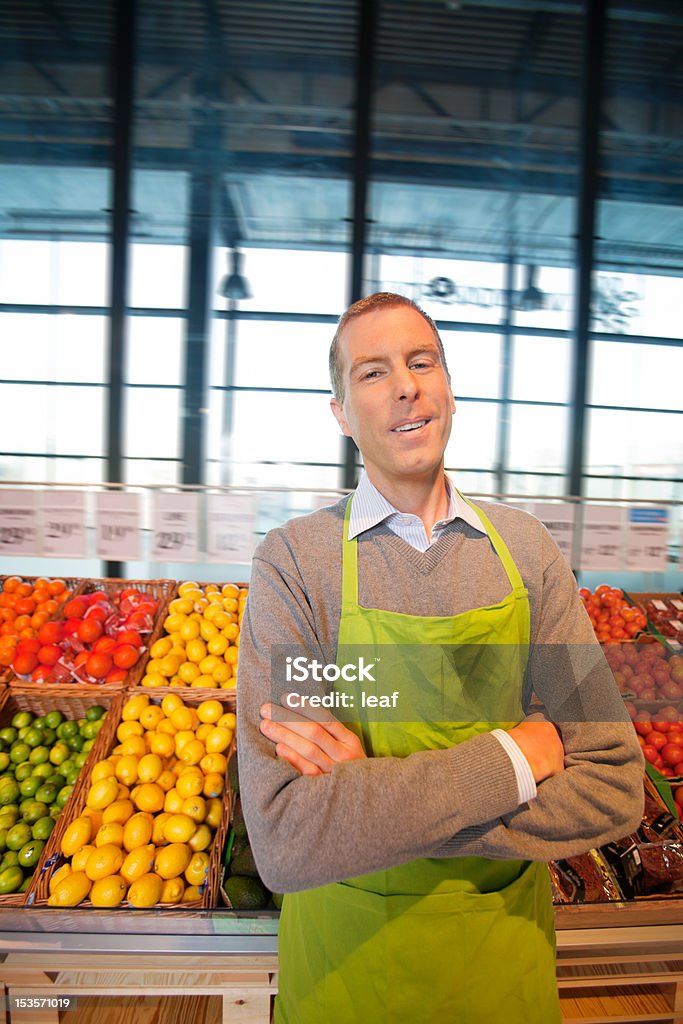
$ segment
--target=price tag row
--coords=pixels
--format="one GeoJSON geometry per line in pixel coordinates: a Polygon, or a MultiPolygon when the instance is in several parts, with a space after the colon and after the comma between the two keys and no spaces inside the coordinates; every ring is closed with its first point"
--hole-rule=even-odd
{"type": "MultiPolygon", "coordinates": [[[[0,490],[0,556],[88,557],[87,494],[76,490],[33,492],[17,490],[0,490]]],[[[197,493],[152,493],[152,541],[149,560],[159,562],[194,562],[199,560],[199,497],[197,493]]],[[[256,505],[254,496],[208,494],[207,499],[207,545],[204,554],[208,561],[250,564],[255,545],[256,505]]],[[[95,496],[95,555],[103,560],[134,561],[141,559],[142,517],[142,494],[122,492],[97,492],[95,496]]]]}

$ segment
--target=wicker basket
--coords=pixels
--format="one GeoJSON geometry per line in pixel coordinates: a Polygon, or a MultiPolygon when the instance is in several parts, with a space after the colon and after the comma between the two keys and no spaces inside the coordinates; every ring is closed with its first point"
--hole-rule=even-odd
{"type": "MultiPolygon", "coordinates": [[[[158,599],[159,603],[152,630],[147,640],[146,648],[137,663],[128,672],[125,679],[117,683],[87,684],[76,682],[59,684],[68,689],[74,688],[79,690],[86,686],[106,690],[121,690],[137,685],[144,674],[144,669],[149,656],[149,649],[161,633],[168,603],[175,588],[175,582],[171,580],[151,581],[147,580],[106,578],[83,581],[78,594],[87,594],[100,590],[112,596],[124,587],[135,587],[142,592],[158,599]]],[[[17,687],[42,689],[45,685],[24,679],[11,672],[9,683],[11,688],[17,687]]]]}
{"type": "Polygon", "coordinates": [[[10,906],[21,906],[31,903],[37,887],[40,875],[55,848],[56,836],[62,834],[70,814],[70,809],[93,765],[99,758],[102,747],[107,741],[107,735],[119,719],[124,698],[122,693],[104,692],[98,687],[81,688],[77,694],[71,688],[43,686],[40,690],[33,688],[5,690],[0,696],[0,727],[7,725],[16,712],[29,711],[40,717],[52,710],[59,710],[68,718],[74,720],[84,716],[85,711],[93,704],[99,704],[107,709],[107,718],[96,739],[80,772],[71,794],[56,822],[43,850],[28,890],[24,893],[0,896],[0,908],[10,906]]]}
{"type": "MultiPolygon", "coordinates": [[[[202,888],[201,900],[178,904],[156,904],[155,910],[172,910],[193,911],[210,909],[216,906],[221,878],[221,856],[229,824],[231,808],[231,794],[226,772],[225,787],[221,820],[215,832],[209,855],[210,859],[206,881],[202,888]]],[[[51,848],[52,854],[40,872],[32,901],[37,906],[46,906],[49,895],[49,885],[52,874],[68,860],[59,852],[62,837],[68,825],[80,815],[85,808],[90,785],[90,776],[94,761],[86,774],[82,773],[83,782],[71,796],[69,803],[69,815],[51,848]]],[[[122,700],[116,720],[112,719],[101,732],[105,737],[99,746],[97,760],[106,759],[117,744],[116,732],[121,720],[121,712],[126,701],[133,695],[130,691],[121,695],[122,700]]],[[[149,691],[150,703],[159,705],[166,692],[178,693],[186,705],[195,706],[207,699],[207,690],[180,691],[176,688],[164,690],[162,695],[159,690],[149,691]]],[[[222,697],[211,690],[211,698],[220,700],[226,712],[233,710],[222,697]]],[[[235,745],[235,737],[225,755],[228,762],[232,755],[235,745]]],[[[119,909],[123,911],[135,911],[124,901],[119,909]]],[[[86,900],[78,905],[84,909],[91,907],[90,901],[86,900]]],[[[55,827],[53,835],[58,831],[55,827]]]]}
{"type": "MultiPolygon", "coordinates": [[[[70,598],[76,596],[82,592],[86,585],[84,580],[76,578],[59,577],[63,579],[69,592],[69,596],[60,601],[57,608],[54,613],[50,616],[49,621],[62,617],[63,607],[70,598]]],[[[0,685],[8,684],[13,677],[16,678],[11,668],[7,667],[0,667],[0,685]]],[[[23,575],[20,577],[22,581],[34,583],[40,577],[23,575]]],[[[12,577],[10,575],[0,575],[0,593],[4,586],[4,581],[12,577]]]]}
{"type": "MultiPolygon", "coordinates": [[[[235,711],[235,690],[234,686],[226,688],[205,689],[189,686],[171,688],[182,696],[190,693],[202,693],[205,699],[213,698],[221,700],[227,700],[232,704],[231,710],[235,711]]],[[[238,582],[226,581],[222,583],[209,582],[197,582],[198,587],[204,588],[210,585],[220,587],[227,584],[235,586],[241,589],[248,589],[249,584],[245,582],[238,582]]],[[[167,609],[174,599],[179,597],[177,584],[167,604],[167,609]]],[[[144,686],[144,690],[153,693],[161,692],[163,688],[144,686]]],[[[163,638],[166,634],[163,628],[163,619],[162,628],[158,635],[155,639],[163,638]]],[[[145,673],[141,672],[138,681],[140,683],[145,673]]]]}

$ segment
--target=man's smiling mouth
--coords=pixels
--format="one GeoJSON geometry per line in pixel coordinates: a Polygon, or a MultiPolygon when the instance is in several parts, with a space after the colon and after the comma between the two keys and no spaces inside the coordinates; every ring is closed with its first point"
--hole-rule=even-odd
{"type": "Polygon", "coordinates": [[[392,429],[392,432],[409,432],[420,428],[427,424],[431,420],[427,419],[422,419],[402,424],[392,429]]]}

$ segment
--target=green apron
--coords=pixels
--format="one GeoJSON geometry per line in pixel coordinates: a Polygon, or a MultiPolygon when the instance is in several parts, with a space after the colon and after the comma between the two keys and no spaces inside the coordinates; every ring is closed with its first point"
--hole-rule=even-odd
{"type": "MultiPolygon", "coordinates": [[[[555,977],[555,935],[548,874],[545,863],[463,858],[419,858],[397,867],[285,896],[279,930],[280,988],[275,1007],[275,1024],[494,1024],[555,1024],[561,1020],[555,977]]],[[[518,722],[524,717],[523,687],[530,632],[527,590],[504,542],[483,513],[476,508],[511,584],[511,593],[500,603],[454,616],[424,617],[358,606],[357,541],[348,541],[349,499],[343,533],[343,585],[339,645],[421,644],[428,660],[432,650],[440,665],[439,686],[457,687],[470,711],[477,688],[456,669],[444,681],[442,645],[510,645],[509,650],[522,652],[512,673],[506,662],[492,682],[488,674],[477,681],[490,697],[495,691],[497,711],[494,722],[486,699],[479,715],[462,722],[420,720],[418,711],[411,722],[364,721],[347,725],[361,736],[367,756],[405,756],[416,750],[450,747],[484,731],[518,722]]],[[[403,679],[392,678],[392,690],[410,691],[411,669],[403,679]]]]}

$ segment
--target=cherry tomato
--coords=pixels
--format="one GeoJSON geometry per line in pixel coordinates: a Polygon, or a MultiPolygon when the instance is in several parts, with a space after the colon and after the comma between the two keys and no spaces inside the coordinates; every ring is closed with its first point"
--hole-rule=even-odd
{"type": "Polygon", "coordinates": [[[53,667],[60,658],[62,653],[61,648],[57,645],[53,644],[51,645],[46,645],[41,647],[37,653],[38,661],[43,665],[53,667]]]}
{"type": "Polygon", "coordinates": [[[92,677],[97,679],[104,678],[112,668],[112,657],[107,653],[93,654],[88,657],[86,664],[86,672],[92,677]]]}
{"type": "Polygon", "coordinates": [[[92,651],[94,653],[111,653],[117,645],[118,640],[113,637],[107,636],[103,636],[93,644],[92,651]]]}
{"type": "Polygon", "coordinates": [[[104,630],[101,622],[96,619],[90,618],[84,618],[81,622],[78,628],[77,634],[82,643],[89,644],[93,643],[101,637],[104,630]]]}
{"type": "Polygon", "coordinates": [[[64,615],[66,619],[82,619],[88,607],[86,602],[81,596],[68,601],[64,608],[64,615]]]}
{"type": "Polygon", "coordinates": [[[30,652],[16,653],[13,663],[14,671],[19,675],[30,675],[38,664],[38,658],[36,653],[30,652]]]}
{"type": "Polygon", "coordinates": [[[139,649],[131,645],[125,644],[121,644],[114,649],[113,658],[114,663],[118,668],[127,669],[136,664],[140,655],[139,649]]]}

